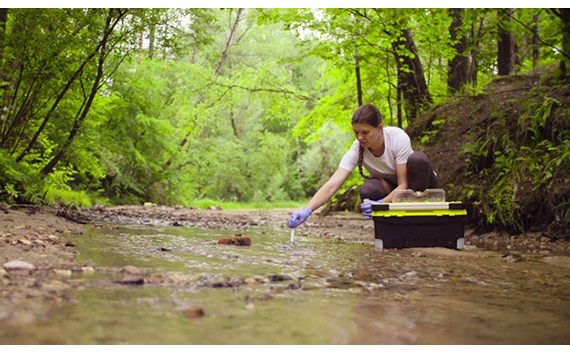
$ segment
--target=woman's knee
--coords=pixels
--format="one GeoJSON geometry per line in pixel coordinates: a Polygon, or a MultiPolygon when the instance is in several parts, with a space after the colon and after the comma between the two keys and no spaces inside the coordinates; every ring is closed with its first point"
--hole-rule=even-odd
{"type": "Polygon", "coordinates": [[[374,200],[378,200],[382,199],[387,196],[390,192],[390,188],[387,182],[380,179],[375,178],[371,179],[365,181],[360,190],[360,195],[362,200],[367,199],[374,200]]]}
{"type": "Polygon", "coordinates": [[[437,177],[434,172],[429,159],[425,153],[417,151],[411,154],[408,158],[407,166],[408,184],[409,188],[415,191],[422,191],[428,188],[437,188],[437,177]]]}
{"type": "Polygon", "coordinates": [[[425,153],[420,151],[419,151],[411,153],[408,158],[407,165],[408,170],[413,169],[411,170],[424,169],[429,168],[430,164],[429,159],[425,153]]]}

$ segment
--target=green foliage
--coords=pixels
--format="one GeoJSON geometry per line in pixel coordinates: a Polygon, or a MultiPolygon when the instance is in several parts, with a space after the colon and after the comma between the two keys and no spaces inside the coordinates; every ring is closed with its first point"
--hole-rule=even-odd
{"type": "Polygon", "coordinates": [[[523,107],[519,116],[505,109],[505,115],[497,118],[489,127],[481,127],[485,133],[477,140],[465,144],[461,151],[467,158],[467,172],[465,176],[474,183],[462,183],[452,188],[459,198],[469,200],[479,211],[476,215],[485,216],[487,224],[519,232],[542,226],[547,227],[553,232],[562,228],[567,228],[570,223],[567,200],[570,195],[568,184],[570,153],[570,133],[566,109],[560,109],[560,101],[537,91],[531,99],[512,102],[514,107],[523,107]]]}
{"type": "Polygon", "coordinates": [[[4,151],[0,149],[0,181],[2,181],[0,192],[0,200],[10,203],[41,203],[41,194],[44,184],[36,179],[33,175],[38,172],[24,164],[19,164],[4,151]]]}
{"type": "Polygon", "coordinates": [[[47,191],[45,197],[48,204],[55,206],[63,205],[67,207],[75,208],[76,209],[89,208],[92,206],[91,197],[84,192],[79,191],[65,190],[58,189],[50,186],[47,191]]]}
{"type": "MultiPolygon", "coordinates": [[[[244,205],[278,205],[282,201],[307,199],[331,176],[353,139],[350,118],[358,104],[355,69],[358,60],[363,102],[375,104],[385,116],[384,125],[397,125],[397,73],[413,71],[410,67],[400,67],[394,57],[416,57],[406,46],[394,46],[407,28],[413,35],[429,91],[435,105],[449,100],[447,78],[450,60],[457,56],[449,32],[451,19],[446,9],[244,9],[232,35],[238,9],[89,9],[9,9],[7,26],[0,39],[0,200],[11,203],[65,204],[80,208],[96,203],[129,204],[153,203],[179,205],[244,205]],[[86,107],[93,86],[97,93],[88,111],[86,107]],[[45,173],[40,172],[57,157],[57,165],[45,173]],[[101,58],[103,76],[96,86],[101,58]],[[107,32],[109,37],[105,50],[101,41],[107,32]],[[106,32],[114,21],[117,26],[106,32]]],[[[543,193],[567,173],[568,121],[559,120],[562,101],[548,95],[542,100],[526,101],[517,122],[484,128],[504,132],[504,139],[492,133],[463,147],[473,178],[483,178],[494,199],[477,192],[476,182],[470,180],[461,186],[468,199],[481,203],[491,224],[507,224],[519,230],[531,222],[522,216],[528,205],[525,198],[543,193]]],[[[507,22],[497,9],[467,9],[458,33],[469,36],[467,54],[476,66],[475,81],[464,85],[459,95],[478,96],[495,75],[497,30],[499,24],[516,34],[519,71],[533,70],[531,33],[517,21],[507,22]]],[[[559,47],[563,40],[558,16],[545,9],[516,9],[515,19],[530,26],[538,15],[539,36],[546,42],[559,47]]],[[[433,144],[452,116],[434,118],[420,141],[433,144]]],[[[542,45],[538,64],[552,64],[561,57],[553,48],[542,45]]],[[[338,193],[350,195],[363,182],[356,172],[338,193]]],[[[555,198],[547,202],[567,211],[560,218],[568,220],[568,202],[555,198]]],[[[402,127],[408,126],[409,102],[403,101],[402,127]]]]}

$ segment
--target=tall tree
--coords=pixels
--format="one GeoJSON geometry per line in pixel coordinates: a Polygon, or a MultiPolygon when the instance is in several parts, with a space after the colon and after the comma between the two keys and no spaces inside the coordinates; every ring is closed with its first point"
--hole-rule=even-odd
{"type": "Polygon", "coordinates": [[[561,29],[562,35],[562,54],[563,56],[561,61],[560,66],[563,76],[568,75],[570,70],[570,8],[560,8],[558,9],[552,9],[553,13],[561,19],[562,23],[561,29]]]}
{"type": "Polygon", "coordinates": [[[469,58],[466,54],[468,39],[463,27],[463,15],[465,11],[464,9],[455,8],[453,9],[449,9],[449,14],[452,19],[452,22],[449,29],[451,40],[456,53],[452,60],[449,62],[448,77],[448,87],[451,92],[456,92],[461,90],[462,86],[471,81],[471,77],[469,75],[469,58]]]}
{"type": "Polygon", "coordinates": [[[498,48],[498,75],[510,75],[515,74],[515,40],[514,35],[509,27],[514,9],[506,9],[504,12],[500,10],[501,18],[499,25],[499,39],[497,44],[498,48]]]}
{"type": "Polygon", "coordinates": [[[392,42],[396,63],[398,70],[398,84],[406,103],[409,121],[413,121],[418,115],[422,111],[433,102],[426,83],[423,67],[421,63],[419,54],[410,28],[404,28],[398,35],[396,40],[392,42]]]}

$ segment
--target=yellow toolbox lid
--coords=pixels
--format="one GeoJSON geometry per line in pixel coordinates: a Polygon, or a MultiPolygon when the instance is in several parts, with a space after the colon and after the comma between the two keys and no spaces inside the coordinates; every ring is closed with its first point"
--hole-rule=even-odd
{"type": "Polygon", "coordinates": [[[461,202],[415,202],[406,203],[373,203],[372,208],[373,212],[372,217],[393,217],[416,216],[463,216],[467,215],[465,208],[465,204],[461,202]]]}

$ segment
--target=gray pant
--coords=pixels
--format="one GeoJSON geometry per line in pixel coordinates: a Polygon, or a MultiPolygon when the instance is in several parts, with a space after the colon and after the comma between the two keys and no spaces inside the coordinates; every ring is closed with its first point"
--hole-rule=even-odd
{"type": "MultiPolygon", "coordinates": [[[[409,157],[407,163],[407,170],[408,188],[417,191],[423,191],[429,188],[437,188],[438,184],[438,178],[434,171],[426,154],[422,152],[414,152],[409,157]]],[[[391,191],[397,187],[397,184],[385,180],[379,177],[375,177],[365,181],[360,190],[360,195],[362,199],[378,200],[386,197],[391,191]]]]}

